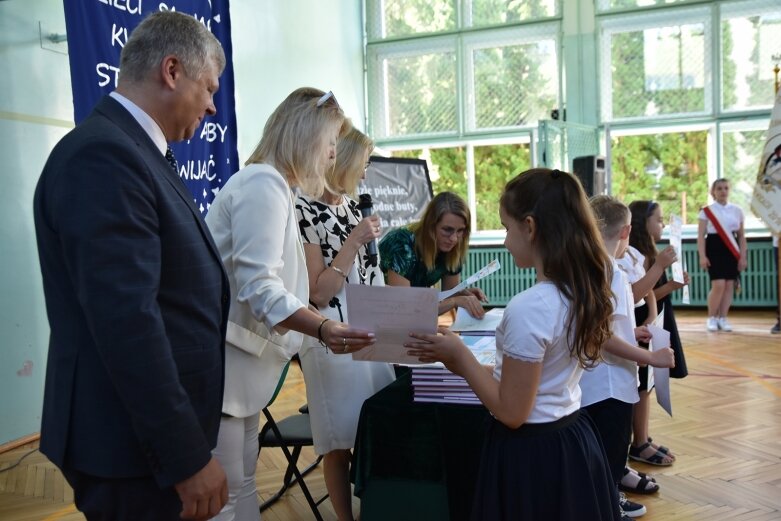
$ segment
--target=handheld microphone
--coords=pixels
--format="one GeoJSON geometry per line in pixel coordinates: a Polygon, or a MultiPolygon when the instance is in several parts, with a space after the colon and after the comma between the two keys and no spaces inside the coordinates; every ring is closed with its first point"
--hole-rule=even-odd
{"type": "MultiPolygon", "coordinates": [[[[360,194],[357,209],[361,212],[362,218],[370,217],[373,213],[373,206],[372,199],[370,194],[360,194]]],[[[368,255],[376,258],[377,254],[377,246],[376,239],[372,239],[366,246],[368,255]]]]}

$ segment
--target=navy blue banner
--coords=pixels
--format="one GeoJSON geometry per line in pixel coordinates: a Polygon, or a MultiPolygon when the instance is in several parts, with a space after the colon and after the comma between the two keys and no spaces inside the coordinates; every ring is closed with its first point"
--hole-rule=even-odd
{"type": "Polygon", "coordinates": [[[220,88],[214,98],[218,115],[206,118],[190,141],[171,144],[179,164],[179,174],[192,193],[196,204],[203,214],[207,211],[215,195],[230,176],[239,168],[237,147],[231,36],[228,0],[169,0],[165,2],[137,0],[64,0],[75,117],[76,124],[87,117],[98,100],[116,88],[119,69],[120,53],[131,32],[147,14],[160,10],[177,11],[194,17],[211,31],[222,44],[226,57],[227,66],[220,78],[220,88]]]}

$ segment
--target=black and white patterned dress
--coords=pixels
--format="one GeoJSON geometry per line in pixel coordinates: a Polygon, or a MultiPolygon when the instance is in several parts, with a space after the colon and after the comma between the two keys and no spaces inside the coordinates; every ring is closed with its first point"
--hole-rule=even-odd
{"type": "MultiPolygon", "coordinates": [[[[303,244],[319,244],[324,261],[324,267],[330,266],[349,235],[362,218],[357,206],[357,202],[344,195],[340,204],[332,205],[304,196],[298,196],[295,206],[303,244]]],[[[376,256],[372,257],[368,255],[366,245],[359,247],[359,252],[347,275],[346,282],[351,284],[384,285],[384,279],[376,256]]],[[[345,286],[329,302],[328,310],[321,310],[325,317],[347,322],[345,292],[345,286]]]]}
{"type": "MultiPolygon", "coordinates": [[[[366,399],[395,379],[391,364],[376,362],[353,361],[351,355],[337,355],[325,350],[316,340],[307,336],[300,354],[306,386],[307,397],[316,453],[323,454],[338,449],[348,449],[353,447],[361,405],[366,399]]],[[[306,196],[299,196],[294,203],[303,244],[319,244],[325,268],[330,266],[352,230],[362,220],[355,201],[344,195],[340,204],[330,205],[306,196]]],[[[326,306],[319,309],[323,316],[339,321],[348,322],[346,303],[346,284],[384,285],[384,279],[377,258],[369,257],[365,245],[360,247],[355,260],[347,273],[345,284],[326,306]]]]}

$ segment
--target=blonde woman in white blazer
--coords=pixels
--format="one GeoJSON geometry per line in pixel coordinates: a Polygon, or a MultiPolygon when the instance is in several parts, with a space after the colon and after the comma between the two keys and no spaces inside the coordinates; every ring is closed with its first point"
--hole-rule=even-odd
{"type": "Polygon", "coordinates": [[[231,177],[215,199],[206,218],[228,274],[232,298],[227,330],[223,414],[215,455],[228,474],[229,500],[215,520],[259,520],[255,475],[258,441],[259,413],[270,399],[285,365],[300,348],[305,334],[317,338],[324,349],[339,353],[351,353],[374,342],[373,335],[326,318],[308,307],[309,285],[304,254],[293,204],[294,188],[318,196],[323,192],[325,171],[333,165],[337,140],[349,124],[332,93],[310,88],[301,88],[290,94],[272,114],[266,124],[263,137],[245,167],[231,177]]]}

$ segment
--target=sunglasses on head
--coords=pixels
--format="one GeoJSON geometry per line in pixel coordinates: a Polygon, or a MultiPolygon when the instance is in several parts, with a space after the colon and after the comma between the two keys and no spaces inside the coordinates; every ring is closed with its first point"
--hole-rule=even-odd
{"type": "Polygon", "coordinates": [[[320,107],[324,105],[329,99],[333,99],[333,103],[334,102],[338,108],[339,105],[332,91],[328,90],[330,91],[327,92],[319,98],[316,104],[316,107],[320,107]]]}

